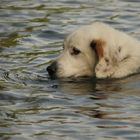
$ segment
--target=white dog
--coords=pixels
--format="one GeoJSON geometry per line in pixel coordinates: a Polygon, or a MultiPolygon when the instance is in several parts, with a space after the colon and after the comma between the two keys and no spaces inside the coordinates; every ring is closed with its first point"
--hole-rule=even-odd
{"type": "Polygon", "coordinates": [[[138,73],[140,70],[140,42],[126,34],[115,29],[106,24],[98,22],[95,22],[95,23],[81,27],[77,30],[73,32],[65,39],[64,44],[64,48],[62,53],[58,59],[49,66],[48,65],[47,70],[50,76],[54,77],[55,76],[60,78],[64,77],[68,77],[89,76],[94,76],[94,75],[98,78],[120,78],[125,77],[134,73],[138,73]]]}

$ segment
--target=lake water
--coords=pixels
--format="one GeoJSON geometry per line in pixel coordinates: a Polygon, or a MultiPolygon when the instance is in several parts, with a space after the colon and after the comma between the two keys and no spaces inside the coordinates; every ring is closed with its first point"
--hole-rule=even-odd
{"type": "Polygon", "coordinates": [[[52,60],[56,58],[61,50],[64,37],[70,32],[82,25],[95,21],[102,21],[108,23],[114,27],[123,31],[139,39],[140,39],[140,0],[94,0],[59,0],[55,1],[51,0],[1,0],[0,3],[0,139],[3,140],[140,140],[140,74],[119,80],[113,80],[79,79],[75,80],[71,79],[62,81],[58,80],[50,80],[46,70],[46,68],[52,60]]]}

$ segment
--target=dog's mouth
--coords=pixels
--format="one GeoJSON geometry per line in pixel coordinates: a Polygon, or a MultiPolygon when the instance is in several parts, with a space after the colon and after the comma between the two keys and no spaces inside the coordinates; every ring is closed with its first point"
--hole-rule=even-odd
{"type": "Polygon", "coordinates": [[[58,70],[58,66],[54,66],[57,65],[52,63],[51,65],[46,68],[47,71],[50,79],[52,80],[59,79],[74,79],[72,80],[77,79],[86,79],[91,77],[95,77],[95,75],[93,74],[81,74],[75,73],[77,74],[66,75],[61,71],[58,70]]]}

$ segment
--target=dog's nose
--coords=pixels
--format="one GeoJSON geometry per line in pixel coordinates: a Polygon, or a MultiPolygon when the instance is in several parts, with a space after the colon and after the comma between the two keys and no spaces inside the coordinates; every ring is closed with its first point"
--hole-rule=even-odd
{"type": "Polygon", "coordinates": [[[57,62],[54,61],[51,65],[47,67],[47,70],[50,76],[54,76],[56,74],[57,68],[57,62]]]}

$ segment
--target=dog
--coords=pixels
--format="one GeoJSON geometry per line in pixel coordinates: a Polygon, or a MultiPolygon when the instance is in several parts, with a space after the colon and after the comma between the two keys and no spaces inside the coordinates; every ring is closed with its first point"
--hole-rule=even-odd
{"type": "Polygon", "coordinates": [[[140,42],[132,37],[131,37],[123,32],[120,31],[115,29],[109,25],[101,22],[95,22],[89,25],[85,25],[81,27],[75,31],[69,34],[64,41],[63,50],[60,56],[51,65],[47,67],[48,74],[52,77],[63,78],[68,77],[91,76],[96,76],[96,77],[101,79],[108,78],[122,78],[130,75],[136,73],[140,72],[140,42]]]}

